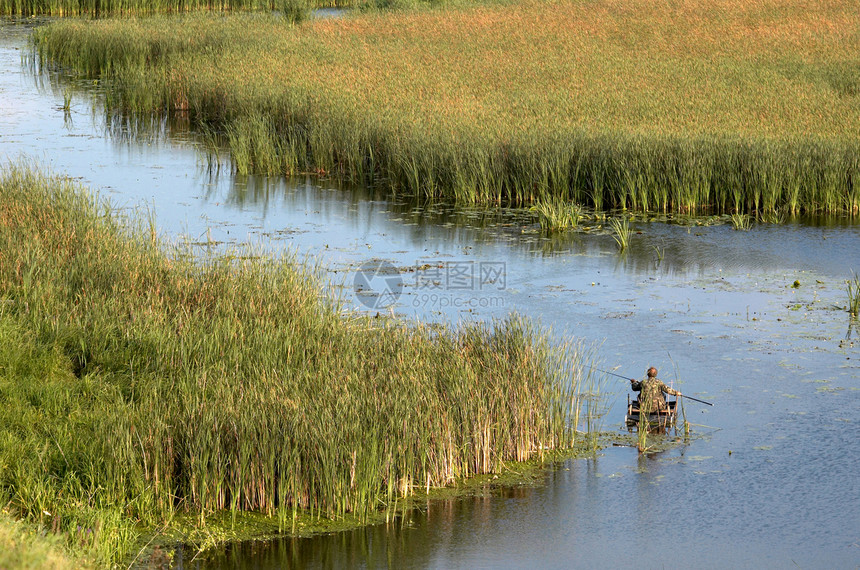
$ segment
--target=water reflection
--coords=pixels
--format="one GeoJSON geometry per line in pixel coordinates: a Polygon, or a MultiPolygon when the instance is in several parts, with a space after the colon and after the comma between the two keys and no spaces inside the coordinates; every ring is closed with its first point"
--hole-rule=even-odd
{"type": "MultiPolygon", "coordinates": [[[[441,567],[456,567],[465,564],[461,552],[464,541],[476,536],[494,534],[500,522],[499,504],[516,511],[533,502],[539,490],[531,487],[487,487],[472,497],[429,501],[392,522],[349,531],[308,538],[286,538],[269,544],[247,543],[226,546],[218,552],[211,552],[197,563],[187,563],[188,553],[180,553],[180,568],[200,567],[230,569],[271,568],[320,568],[441,567]],[[432,528],[433,541],[415,540],[417,536],[432,528]]],[[[558,474],[550,471],[546,480],[556,479],[558,474]]],[[[555,516],[553,512],[545,512],[544,516],[555,516]]],[[[528,515],[527,508],[521,514],[528,515]]]]}
{"type": "Polygon", "coordinates": [[[313,212],[326,222],[337,220],[365,233],[376,232],[415,249],[429,243],[471,246],[475,244],[503,244],[507,250],[542,257],[565,256],[611,256],[616,271],[668,275],[700,275],[715,268],[733,271],[759,271],[788,265],[800,270],[820,270],[843,273],[845,268],[860,265],[860,224],[838,217],[800,219],[777,226],[761,224],[746,232],[733,230],[730,224],[703,226],[675,223],[633,222],[630,248],[623,254],[618,254],[616,245],[602,220],[585,220],[586,231],[542,233],[535,217],[523,209],[487,208],[461,208],[442,203],[417,202],[406,197],[391,199],[365,187],[310,178],[291,178],[230,175],[222,172],[210,178],[206,199],[238,209],[256,211],[265,219],[277,218],[277,223],[289,227],[303,222],[307,212],[313,212]],[[816,256],[808,255],[809,243],[816,243],[816,256]],[[225,193],[223,180],[225,176],[229,179],[225,193]]]}

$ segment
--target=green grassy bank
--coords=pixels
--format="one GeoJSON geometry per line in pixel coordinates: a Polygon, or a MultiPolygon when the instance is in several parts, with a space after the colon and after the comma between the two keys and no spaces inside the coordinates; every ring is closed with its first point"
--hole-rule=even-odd
{"type": "Polygon", "coordinates": [[[64,536],[69,546],[103,563],[125,561],[139,550],[141,538],[180,519],[204,526],[207,518],[252,511],[269,517],[287,532],[299,516],[367,518],[414,489],[448,485],[457,478],[497,470],[504,461],[538,458],[547,450],[572,446],[579,407],[578,383],[588,366],[577,346],[552,346],[545,335],[517,316],[495,323],[432,327],[348,314],[319,295],[323,286],[307,265],[288,256],[269,258],[240,253],[192,258],[187,248],[159,242],[148,222],[117,214],[73,184],[13,165],[0,173],[0,502],[12,516],[64,536]]]}
{"type": "Polygon", "coordinates": [[[0,568],[7,570],[19,569],[66,570],[73,570],[91,567],[90,562],[82,558],[77,558],[69,554],[61,543],[61,538],[53,535],[41,534],[26,523],[15,520],[4,512],[0,514],[0,568]]]}
{"type": "Polygon", "coordinates": [[[860,212],[860,22],[851,1],[767,0],[751,4],[734,0],[704,0],[686,3],[597,0],[525,1],[521,3],[432,12],[377,14],[308,22],[296,28],[266,16],[202,16],[90,22],[63,21],[38,31],[34,39],[41,59],[111,80],[110,107],[139,117],[177,113],[229,141],[233,163],[240,172],[286,173],[312,171],[365,182],[388,190],[467,203],[529,203],[551,199],[569,200],[591,207],[676,212],[743,213],[860,212]]]}

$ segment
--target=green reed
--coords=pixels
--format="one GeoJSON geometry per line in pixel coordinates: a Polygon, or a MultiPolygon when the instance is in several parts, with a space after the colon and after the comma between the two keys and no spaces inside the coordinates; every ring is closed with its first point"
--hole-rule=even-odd
{"type": "Polygon", "coordinates": [[[345,313],[340,305],[319,295],[324,288],[313,268],[288,253],[274,258],[250,250],[211,254],[157,240],[151,219],[133,214],[123,217],[67,180],[47,178],[26,167],[10,166],[0,177],[0,264],[0,499],[15,516],[65,536],[68,544],[104,563],[119,562],[138,549],[141,532],[157,529],[180,514],[195,515],[200,526],[216,512],[257,511],[278,520],[288,532],[298,512],[319,517],[355,516],[364,520],[398,497],[420,489],[451,484],[458,478],[499,469],[505,461],[530,459],[574,443],[584,353],[579,346],[551,344],[548,335],[521,317],[452,327],[412,324],[345,313]]]}
{"type": "Polygon", "coordinates": [[[846,280],[846,289],[848,297],[848,311],[852,316],[857,317],[860,313],[860,276],[856,273],[854,273],[851,279],[846,280]]]}
{"type": "Polygon", "coordinates": [[[204,10],[209,11],[266,10],[284,10],[284,15],[289,17],[289,8],[302,6],[305,18],[311,6],[304,7],[302,2],[295,0],[0,0],[0,15],[29,16],[39,15],[58,16],[74,16],[143,15],[159,13],[179,13],[204,10]]]}
{"type": "Polygon", "coordinates": [[[557,198],[555,199],[542,201],[528,209],[537,215],[540,225],[543,230],[548,232],[563,231],[577,227],[584,212],[582,206],[557,198]]]}
{"type": "Polygon", "coordinates": [[[0,0],[0,15],[21,16],[43,15],[64,17],[79,16],[101,17],[112,16],[140,16],[165,13],[176,14],[199,11],[216,12],[254,11],[265,12],[276,11],[289,22],[298,23],[306,20],[315,8],[352,8],[364,11],[380,11],[431,8],[442,6],[470,5],[476,3],[472,0],[270,0],[0,0]]]}
{"type": "Polygon", "coordinates": [[[631,231],[629,223],[629,219],[625,217],[615,218],[610,219],[610,226],[613,237],[620,252],[624,252],[629,246],[631,231]]]}
{"type": "Polygon", "coordinates": [[[640,406],[639,419],[637,429],[637,449],[640,453],[644,453],[648,448],[647,441],[648,443],[648,433],[651,428],[649,420],[649,414],[643,412],[642,408],[640,406]]]}
{"type": "Polygon", "coordinates": [[[61,22],[39,30],[34,38],[41,61],[72,67],[85,74],[110,79],[109,110],[141,118],[180,113],[208,132],[220,134],[232,150],[234,167],[240,172],[282,173],[313,172],[363,182],[392,192],[464,203],[531,205],[556,200],[581,204],[588,208],[691,213],[744,213],[761,218],[779,213],[860,211],[860,141],[851,126],[860,122],[855,99],[858,62],[842,57],[851,51],[845,40],[858,32],[853,4],[845,0],[810,7],[799,1],[766,0],[752,8],[732,0],[706,0],[701,11],[679,14],[666,5],[640,1],[625,11],[609,0],[535,2],[526,0],[518,4],[440,11],[358,15],[335,20],[316,20],[294,28],[275,17],[252,15],[217,17],[203,15],[123,21],[61,22]],[[753,42],[744,32],[752,23],[772,33],[753,42]],[[645,30],[663,30],[671,42],[654,42],[645,30]],[[817,30],[798,39],[796,29],[817,30]]]}
{"type": "Polygon", "coordinates": [[[730,218],[732,226],[734,230],[738,230],[747,231],[751,229],[751,218],[748,214],[733,213],[730,218]]]}

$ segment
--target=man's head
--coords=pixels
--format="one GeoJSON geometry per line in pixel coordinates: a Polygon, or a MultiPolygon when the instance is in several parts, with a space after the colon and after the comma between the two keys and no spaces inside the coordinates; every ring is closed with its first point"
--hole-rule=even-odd
{"type": "Polygon", "coordinates": [[[647,371],[647,375],[649,378],[653,378],[657,376],[657,369],[654,367],[650,367],[647,371]]]}

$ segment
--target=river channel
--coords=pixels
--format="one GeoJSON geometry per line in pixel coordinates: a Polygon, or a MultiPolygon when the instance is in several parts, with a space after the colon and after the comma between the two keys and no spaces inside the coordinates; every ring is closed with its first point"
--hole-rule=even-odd
{"type": "MultiPolygon", "coordinates": [[[[69,108],[63,109],[63,83],[35,74],[24,62],[30,25],[0,21],[0,161],[32,160],[52,171],[77,179],[120,207],[152,212],[161,235],[216,247],[234,243],[310,256],[338,284],[347,306],[426,320],[462,320],[500,318],[514,311],[536,319],[558,337],[577,338],[596,349],[601,367],[638,378],[653,364],[664,381],[714,405],[684,404],[693,437],[656,454],[641,454],[633,447],[609,447],[588,458],[571,460],[548,469],[536,484],[486,489],[468,497],[431,501],[391,523],[320,536],[232,546],[203,560],[179,560],[185,568],[474,567],[860,568],[860,448],[852,443],[860,427],[860,325],[853,325],[846,310],[845,280],[860,269],[860,224],[856,219],[796,220],[781,224],[754,224],[750,231],[736,231],[726,223],[635,220],[630,252],[620,256],[611,236],[598,231],[545,239],[525,213],[423,206],[384,199],[366,190],[313,179],[242,177],[209,169],[190,132],[140,139],[106,126],[97,88],[77,79],[69,108]],[[354,291],[358,270],[372,289],[393,276],[372,273],[382,260],[396,268],[396,298],[370,309],[354,291]]],[[[622,435],[627,382],[607,375],[602,387],[607,405],[601,429],[622,435]]]]}

